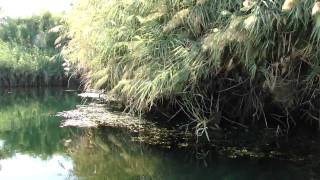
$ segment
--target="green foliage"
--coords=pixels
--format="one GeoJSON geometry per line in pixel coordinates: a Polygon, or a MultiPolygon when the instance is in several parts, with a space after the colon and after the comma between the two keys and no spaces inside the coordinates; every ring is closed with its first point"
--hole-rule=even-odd
{"type": "Polygon", "coordinates": [[[315,3],[314,0],[297,1],[288,8],[284,1],[254,0],[196,0],[96,0],[92,1],[79,0],[67,19],[70,27],[69,34],[72,38],[64,50],[66,57],[78,65],[82,72],[85,68],[84,79],[88,88],[106,89],[120,98],[131,108],[142,111],[168,103],[174,107],[178,107],[193,120],[198,124],[198,131],[207,132],[207,124],[218,125],[225,120],[229,122],[237,121],[244,125],[246,121],[254,122],[259,119],[269,128],[268,118],[277,119],[275,127],[289,129],[291,125],[296,123],[295,118],[291,118],[298,108],[302,114],[299,118],[314,120],[320,116],[319,112],[314,112],[319,105],[319,70],[319,42],[318,13],[312,16],[311,11],[315,3]],[[276,110],[277,116],[269,117],[266,111],[270,103],[276,110]]]}
{"type": "Polygon", "coordinates": [[[60,53],[60,49],[55,47],[55,41],[59,36],[59,32],[53,32],[49,30],[54,27],[59,23],[60,19],[61,18],[52,16],[50,13],[45,13],[40,16],[33,16],[29,18],[21,18],[17,19],[5,18],[4,22],[0,24],[0,86],[10,87],[19,86],[29,86],[56,85],[61,84],[64,75],[63,66],[62,68],[63,59],[60,53]]]}

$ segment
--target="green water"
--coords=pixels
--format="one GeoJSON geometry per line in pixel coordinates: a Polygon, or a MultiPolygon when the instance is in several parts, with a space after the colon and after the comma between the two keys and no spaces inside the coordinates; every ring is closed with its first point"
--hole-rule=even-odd
{"type": "Polygon", "coordinates": [[[310,179],[301,167],[281,161],[273,160],[229,159],[210,152],[176,150],[163,149],[132,142],[130,134],[122,129],[103,129],[95,130],[91,129],[59,128],[61,119],[54,116],[57,112],[74,108],[77,104],[81,104],[81,100],[77,97],[76,92],[72,92],[57,89],[53,90],[0,90],[0,180],[22,179],[27,180],[85,179],[110,180],[116,179],[135,180],[147,180],[152,179],[169,180],[179,179],[183,180],[204,179],[221,179],[226,180],[245,179],[310,179]]]}

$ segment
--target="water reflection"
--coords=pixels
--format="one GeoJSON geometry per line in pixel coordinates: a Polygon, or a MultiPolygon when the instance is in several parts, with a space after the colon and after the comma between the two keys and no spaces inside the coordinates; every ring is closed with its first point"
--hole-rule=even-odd
{"type": "Polygon", "coordinates": [[[17,152],[40,156],[45,158],[55,153],[63,152],[63,146],[62,139],[69,138],[74,134],[74,130],[58,128],[60,122],[58,118],[54,116],[58,111],[73,108],[80,101],[74,94],[73,96],[61,90],[52,90],[34,91],[18,90],[9,94],[2,92],[0,96],[0,138],[3,142],[1,153],[0,152],[2,158],[11,156],[17,152]]]}
{"type": "Polygon", "coordinates": [[[110,129],[109,128],[108,133],[93,133],[90,131],[84,136],[77,138],[74,145],[70,147],[70,153],[74,163],[74,172],[76,176],[85,178],[104,179],[139,179],[142,177],[149,177],[156,178],[156,172],[159,164],[161,164],[161,160],[156,155],[151,153],[141,145],[130,143],[130,137],[126,136],[124,132],[119,133],[119,131],[110,129]]]}
{"type": "Polygon", "coordinates": [[[72,109],[80,103],[75,93],[58,90],[34,90],[30,91],[22,90],[17,90],[10,93],[6,91],[0,91],[0,179],[30,179],[34,180],[53,179],[95,179],[99,180],[110,179],[130,180],[139,179],[145,180],[149,179],[164,180],[179,179],[183,180],[194,179],[282,179],[307,179],[301,169],[280,161],[250,160],[234,160],[222,158],[209,152],[202,153],[203,159],[195,152],[159,148],[131,142],[131,133],[118,129],[102,129],[98,130],[88,129],[81,129],[59,128],[61,119],[54,116],[57,112],[72,109]]]}
{"type": "Polygon", "coordinates": [[[0,165],[1,169],[0,174],[0,179],[65,179],[70,173],[63,168],[72,166],[72,161],[67,155],[64,150],[64,140],[73,137],[78,131],[74,129],[65,129],[59,128],[60,120],[54,116],[56,112],[75,107],[75,105],[80,102],[75,93],[67,92],[58,89],[54,90],[31,90],[19,89],[21,90],[8,91],[4,90],[0,91],[0,165]]]}
{"type": "Polygon", "coordinates": [[[137,179],[155,179],[160,180],[175,179],[179,180],[208,179],[228,179],[232,180],[263,179],[267,180],[272,179],[304,179],[305,175],[300,169],[283,162],[263,160],[249,160],[251,159],[236,160],[223,158],[209,152],[204,160],[197,159],[196,153],[186,152],[179,150],[160,150],[155,147],[149,147],[142,144],[131,143],[130,139],[131,135],[125,131],[121,130],[107,129],[99,132],[88,131],[85,135],[78,137],[70,144],[69,151],[74,163],[74,167],[73,172],[75,176],[85,179],[122,179],[126,180],[137,179]]]}
{"type": "Polygon", "coordinates": [[[40,158],[36,157],[32,157],[28,155],[17,154],[12,157],[4,160],[0,160],[1,168],[0,175],[0,179],[9,180],[17,179],[44,180],[52,179],[53,180],[59,179],[63,180],[67,178],[70,179],[73,177],[71,172],[72,168],[72,162],[70,158],[59,155],[53,155],[52,157],[45,161],[40,158]]]}

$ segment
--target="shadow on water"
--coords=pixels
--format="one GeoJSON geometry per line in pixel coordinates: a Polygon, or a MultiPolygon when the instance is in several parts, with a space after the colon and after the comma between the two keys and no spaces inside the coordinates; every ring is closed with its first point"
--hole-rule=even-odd
{"type": "Polygon", "coordinates": [[[75,108],[81,102],[76,93],[57,89],[55,90],[17,90],[10,92],[4,90],[0,91],[0,179],[95,179],[99,180],[110,179],[130,180],[134,179],[155,179],[164,180],[179,179],[183,180],[194,179],[223,179],[227,180],[240,179],[308,179],[304,172],[296,166],[280,161],[274,160],[228,159],[211,152],[194,151],[178,149],[164,149],[159,147],[133,142],[131,134],[125,130],[112,128],[96,129],[58,128],[62,120],[54,115],[58,112],[75,108]]]}

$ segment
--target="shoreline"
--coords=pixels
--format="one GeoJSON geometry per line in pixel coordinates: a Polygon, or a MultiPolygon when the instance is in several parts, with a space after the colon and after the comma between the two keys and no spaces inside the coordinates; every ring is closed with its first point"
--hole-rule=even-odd
{"type": "Polygon", "coordinates": [[[301,136],[287,137],[288,136],[278,137],[272,136],[268,130],[253,132],[255,131],[234,130],[231,132],[227,129],[210,133],[211,142],[204,137],[195,137],[195,134],[189,131],[188,132],[176,126],[171,128],[165,127],[161,123],[146,119],[142,117],[137,117],[123,112],[106,102],[108,96],[98,96],[94,93],[86,94],[82,93],[79,96],[93,99],[92,102],[85,105],[78,105],[75,109],[58,113],[57,116],[64,118],[60,127],[96,128],[101,129],[114,128],[127,130],[132,136],[131,140],[134,142],[143,143],[168,149],[174,149],[176,148],[190,150],[196,149],[209,150],[231,159],[238,158],[263,159],[274,159],[301,164],[309,164],[315,160],[313,158],[317,157],[317,152],[320,152],[320,146],[318,147],[314,137],[310,138],[305,136],[301,136]],[[102,101],[101,97],[105,98],[102,101]]]}

